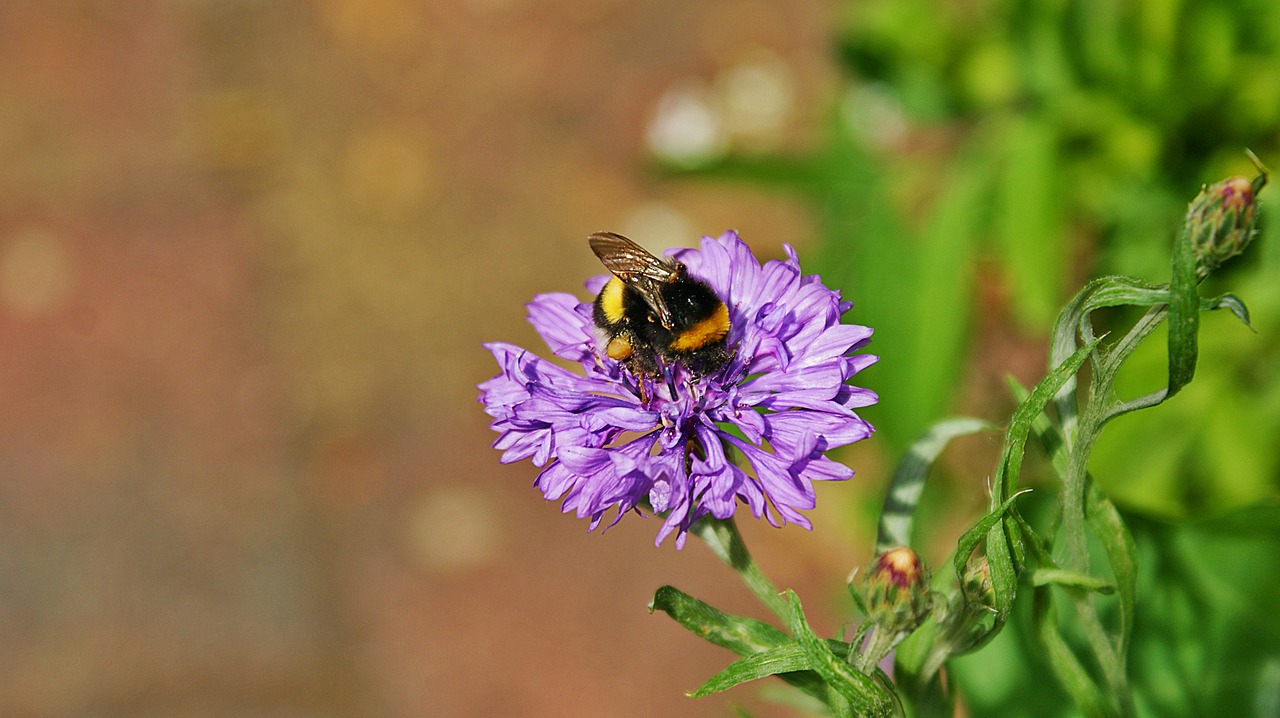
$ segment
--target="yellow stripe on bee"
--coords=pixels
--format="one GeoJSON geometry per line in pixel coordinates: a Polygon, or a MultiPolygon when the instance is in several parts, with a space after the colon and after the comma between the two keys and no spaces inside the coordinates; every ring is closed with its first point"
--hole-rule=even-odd
{"type": "Polygon", "coordinates": [[[673,351],[680,352],[687,352],[697,350],[710,345],[720,340],[729,332],[730,322],[727,305],[721,303],[713,315],[693,325],[681,333],[671,343],[669,348],[673,351]]]}
{"type": "Polygon", "coordinates": [[[624,308],[623,297],[625,286],[623,282],[615,276],[610,278],[600,293],[600,306],[608,323],[615,324],[622,321],[624,317],[624,308]]]}

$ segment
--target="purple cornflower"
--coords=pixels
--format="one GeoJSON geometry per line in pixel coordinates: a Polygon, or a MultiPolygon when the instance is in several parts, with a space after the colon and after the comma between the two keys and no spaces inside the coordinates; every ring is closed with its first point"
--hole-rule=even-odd
{"type": "MultiPolygon", "coordinates": [[[[789,522],[811,527],[801,511],[815,507],[813,481],[849,479],[853,471],[823,456],[826,451],[867,438],[875,430],[854,411],[878,401],[874,392],[844,383],[878,357],[853,353],[868,342],[872,329],[840,322],[840,315],[852,306],[813,275],[802,276],[794,249],[785,245],[788,260],[760,263],[736,233],[730,232],[718,238],[703,237],[701,248],[673,252],[693,277],[706,281],[729,308],[731,323],[727,346],[733,358],[709,375],[696,377],[678,363],[664,367],[660,376],[638,376],[604,354],[592,317],[592,305],[566,293],[540,294],[528,305],[529,319],[556,357],[582,364],[583,374],[568,370],[507,343],[487,343],[502,372],[478,386],[505,464],[528,458],[544,468],[534,483],[548,500],[563,500],[562,509],[590,519],[590,530],[598,526],[609,509],[617,508],[610,526],[632,509],[641,514],[645,501],[654,512],[667,514],[655,544],[677,531],[677,547],[682,547],[690,524],[706,515],[729,519],[740,501],[776,527],[789,522]],[[733,453],[745,458],[743,470],[729,459],[733,453]]],[[[587,289],[598,293],[608,275],[588,281],[587,289]]]]}

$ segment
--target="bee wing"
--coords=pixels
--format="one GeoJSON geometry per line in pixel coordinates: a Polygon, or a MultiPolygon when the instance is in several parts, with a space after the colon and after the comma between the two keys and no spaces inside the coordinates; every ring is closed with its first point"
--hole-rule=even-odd
{"type": "Polygon", "coordinates": [[[672,322],[670,313],[660,291],[662,285],[672,280],[678,272],[675,265],[654,255],[627,237],[611,232],[598,232],[589,236],[588,241],[591,248],[607,269],[623,282],[635,288],[653,309],[663,325],[669,328],[672,322]]]}
{"type": "Polygon", "coordinates": [[[630,283],[640,278],[659,283],[669,281],[676,273],[675,267],[669,262],[655,256],[627,237],[611,232],[598,232],[589,236],[588,241],[591,248],[607,269],[624,282],[630,283]]]}

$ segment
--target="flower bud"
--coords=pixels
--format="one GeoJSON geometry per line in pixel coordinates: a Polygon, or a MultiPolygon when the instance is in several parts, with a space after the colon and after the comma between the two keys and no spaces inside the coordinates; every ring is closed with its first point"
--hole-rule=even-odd
{"type": "Polygon", "coordinates": [[[880,554],[870,568],[863,579],[862,592],[869,618],[879,626],[892,632],[907,633],[919,626],[927,615],[932,605],[932,594],[930,590],[928,573],[917,554],[908,547],[897,547],[880,554]]]}
{"type": "Polygon", "coordinates": [[[979,555],[970,559],[966,565],[961,584],[961,589],[967,603],[988,608],[994,608],[994,590],[988,558],[984,555],[979,555]]]}
{"type": "Polygon", "coordinates": [[[1256,206],[1255,197],[1258,187],[1243,176],[1235,176],[1204,188],[1189,206],[1185,222],[1186,232],[1196,258],[1198,279],[1203,279],[1224,262],[1244,251],[1254,237],[1256,224],[1256,206]]]}

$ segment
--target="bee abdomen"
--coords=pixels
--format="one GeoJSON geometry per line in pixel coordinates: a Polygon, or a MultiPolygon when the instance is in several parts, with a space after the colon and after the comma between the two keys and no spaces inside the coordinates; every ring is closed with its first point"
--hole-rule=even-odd
{"type": "Polygon", "coordinates": [[[676,334],[668,346],[671,352],[684,353],[696,351],[724,340],[730,328],[730,321],[727,305],[720,301],[711,315],[693,324],[676,334]]]}

